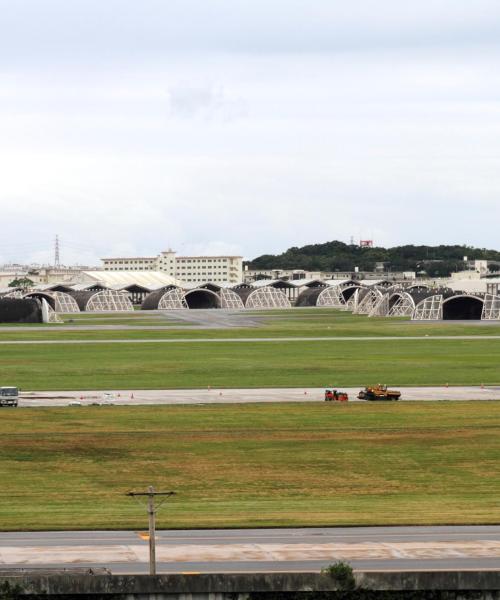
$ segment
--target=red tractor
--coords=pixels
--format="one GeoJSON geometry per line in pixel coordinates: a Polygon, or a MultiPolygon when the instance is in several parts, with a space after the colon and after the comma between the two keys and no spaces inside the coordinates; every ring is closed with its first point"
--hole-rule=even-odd
{"type": "Polygon", "coordinates": [[[348,394],[344,392],[341,392],[335,389],[329,388],[328,387],[325,391],[325,395],[324,400],[327,401],[334,401],[347,402],[348,400],[348,394]]]}

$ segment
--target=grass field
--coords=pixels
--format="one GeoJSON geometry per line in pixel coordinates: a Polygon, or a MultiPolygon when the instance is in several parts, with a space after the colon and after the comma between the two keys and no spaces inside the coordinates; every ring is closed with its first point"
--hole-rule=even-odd
{"type": "Polygon", "coordinates": [[[494,384],[500,381],[500,340],[402,340],[397,341],[287,342],[215,342],[176,344],[134,344],[30,345],[0,346],[0,370],[2,382],[13,382],[25,390],[140,389],[189,388],[212,386],[217,387],[287,387],[355,386],[367,382],[385,381],[393,385],[452,385],[494,384]]]}
{"type": "Polygon", "coordinates": [[[0,526],[1,530],[100,528],[144,528],[147,520],[144,507],[124,495],[129,489],[143,489],[152,483],[160,489],[174,489],[178,494],[159,511],[159,527],[284,526],[360,524],[389,524],[500,523],[500,404],[484,402],[454,403],[427,403],[335,405],[315,404],[141,407],[130,408],[108,407],[2,410],[0,425],[0,475],[1,481],[0,526]]]}
{"type": "Polygon", "coordinates": [[[326,385],[353,386],[382,381],[395,385],[459,385],[500,384],[500,338],[500,325],[482,325],[475,323],[434,323],[418,324],[399,319],[371,319],[332,309],[305,309],[261,314],[261,326],[235,329],[196,329],[170,326],[161,316],[141,313],[129,313],[125,324],[117,315],[71,315],[72,324],[120,324],[124,329],[114,330],[98,329],[87,331],[72,329],[66,331],[54,326],[0,331],[0,341],[94,341],[102,343],[0,345],[0,381],[2,385],[17,385],[26,390],[146,389],[213,387],[318,387],[326,385]],[[143,324],[153,317],[166,326],[155,330],[138,330],[125,327],[130,323],[143,324]],[[353,340],[285,341],[285,337],[353,337],[353,340]],[[237,341],[242,339],[271,338],[273,342],[237,341]],[[470,340],[452,339],[461,335],[478,337],[470,340]],[[189,340],[185,343],[163,343],[164,340],[189,340]],[[135,340],[159,340],[155,343],[134,343],[135,340]],[[118,344],[105,344],[109,340],[126,340],[118,344]],[[364,336],[379,338],[374,340],[356,339],[364,336]],[[419,336],[418,340],[404,339],[410,336],[419,336]],[[451,339],[432,339],[444,335],[451,339]],[[216,342],[204,341],[208,339],[224,340],[216,342]]]}
{"type": "Polygon", "coordinates": [[[198,329],[189,327],[187,322],[170,320],[155,313],[143,312],[127,313],[123,315],[113,315],[84,313],[73,315],[64,315],[64,324],[37,324],[14,326],[0,332],[0,340],[9,341],[18,340],[91,339],[146,339],[181,338],[185,339],[274,337],[278,338],[294,336],[303,337],[374,337],[441,336],[479,335],[484,336],[500,336],[500,323],[460,322],[413,322],[404,318],[370,318],[333,309],[289,309],[248,313],[249,317],[260,321],[259,326],[255,327],[198,329]],[[144,326],[157,328],[153,330],[134,329],[134,326],[139,327],[144,326]],[[86,326],[97,327],[92,330],[82,330],[77,327],[86,326]],[[104,329],[108,324],[122,329],[104,329]]]}

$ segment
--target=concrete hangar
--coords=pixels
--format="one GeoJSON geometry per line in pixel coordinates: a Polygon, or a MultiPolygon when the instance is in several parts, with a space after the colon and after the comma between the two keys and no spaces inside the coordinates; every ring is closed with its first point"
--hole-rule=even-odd
{"type": "Polygon", "coordinates": [[[1,290],[0,295],[0,321],[33,319],[56,322],[58,313],[132,311],[137,304],[144,310],[217,309],[250,310],[299,307],[331,307],[373,317],[405,317],[416,320],[500,320],[500,296],[492,293],[462,292],[445,287],[437,288],[419,284],[407,285],[380,280],[299,280],[293,281],[265,280],[235,285],[211,282],[195,284],[182,284],[164,273],[120,272],[88,272],[88,282],[79,284],[57,284],[50,286],[41,286],[27,292],[20,290],[1,290]]]}
{"type": "Polygon", "coordinates": [[[192,308],[260,309],[302,307],[331,307],[373,317],[408,317],[414,320],[500,320],[500,296],[489,294],[475,294],[453,290],[449,288],[433,288],[422,285],[402,286],[383,281],[378,282],[349,280],[345,281],[332,280],[328,281],[310,280],[286,281],[276,280],[263,280],[250,284],[243,284],[227,287],[208,282],[191,288],[172,286],[158,290],[146,296],[141,306],[142,310],[170,310],[192,308]]]}

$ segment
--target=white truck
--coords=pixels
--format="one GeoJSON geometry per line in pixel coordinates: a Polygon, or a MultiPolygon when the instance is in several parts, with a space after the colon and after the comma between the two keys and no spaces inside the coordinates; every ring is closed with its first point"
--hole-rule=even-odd
{"type": "Polygon", "coordinates": [[[4,387],[0,387],[0,407],[7,406],[17,407],[18,405],[19,393],[19,389],[16,387],[6,386],[2,386],[4,387]]]}

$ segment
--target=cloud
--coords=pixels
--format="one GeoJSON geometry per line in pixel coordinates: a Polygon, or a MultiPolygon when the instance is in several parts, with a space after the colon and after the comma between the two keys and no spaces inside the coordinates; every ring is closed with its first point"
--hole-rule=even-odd
{"type": "Polygon", "coordinates": [[[265,2],[144,1],[141,5],[124,0],[72,2],[20,0],[14,3],[0,0],[0,203],[3,231],[0,253],[6,261],[51,255],[54,236],[60,234],[63,261],[97,262],[101,256],[119,253],[153,255],[169,245],[181,253],[230,252],[250,258],[263,252],[278,252],[292,245],[363,236],[382,244],[463,242],[483,246],[498,246],[500,160],[499,3],[480,0],[474,3],[438,0],[410,4],[387,0],[376,3],[365,1],[265,2]]]}
{"type": "Polygon", "coordinates": [[[207,120],[218,119],[225,121],[231,121],[245,114],[245,109],[243,101],[237,97],[231,97],[222,86],[207,85],[194,87],[194,86],[181,85],[169,88],[168,93],[168,98],[169,112],[172,116],[184,118],[200,117],[207,120]]]}
{"type": "Polygon", "coordinates": [[[398,0],[352,0],[348,3],[340,0],[316,0],[306,3],[302,0],[213,0],[209,2],[198,0],[143,0],[139,3],[133,0],[43,0],[0,0],[2,18],[0,28],[0,61],[5,64],[43,62],[47,64],[117,63],[163,63],[169,65],[172,58],[185,53],[276,53],[333,52],[381,48],[497,42],[500,24],[500,6],[497,0],[423,0],[411,3],[398,0]]]}

